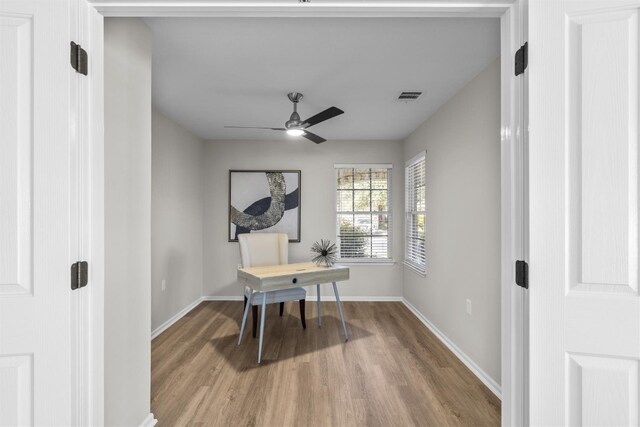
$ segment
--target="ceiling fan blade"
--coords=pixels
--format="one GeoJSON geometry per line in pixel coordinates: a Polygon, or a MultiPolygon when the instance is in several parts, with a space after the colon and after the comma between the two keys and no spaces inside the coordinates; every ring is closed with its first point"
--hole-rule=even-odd
{"type": "Polygon", "coordinates": [[[344,113],[341,109],[333,106],[311,117],[303,122],[303,128],[307,128],[319,123],[327,120],[344,113]]]}
{"type": "Polygon", "coordinates": [[[307,139],[317,144],[319,144],[326,141],[327,140],[313,133],[306,131],[305,132],[302,136],[307,139]]]}
{"type": "Polygon", "coordinates": [[[238,126],[224,126],[224,128],[244,129],[264,129],[273,130],[284,131],[287,129],[283,128],[261,127],[238,126]]]}

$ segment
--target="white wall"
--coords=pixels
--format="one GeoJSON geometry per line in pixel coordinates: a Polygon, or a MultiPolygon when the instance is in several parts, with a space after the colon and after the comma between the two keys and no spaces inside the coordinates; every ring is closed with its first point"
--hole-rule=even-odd
{"type": "MultiPolygon", "coordinates": [[[[305,140],[285,141],[210,141],[205,143],[204,292],[204,296],[242,296],[242,289],[236,281],[236,269],[240,261],[238,243],[228,242],[228,213],[229,169],[287,169],[301,170],[301,243],[290,243],[290,262],[310,261],[310,248],[314,241],[324,238],[336,242],[334,207],[335,176],[334,163],[392,163],[392,204],[394,213],[402,213],[403,154],[401,142],[361,141],[338,142],[332,141],[317,145],[305,140]]],[[[373,266],[352,266],[350,280],[340,285],[341,296],[402,297],[402,268],[399,261],[395,265],[373,266]]],[[[393,217],[393,258],[402,261],[402,217],[393,217]]],[[[330,286],[324,288],[322,295],[333,295],[330,286]]],[[[315,295],[315,290],[308,287],[308,295],[315,295]]]]}
{"type": "Polygon", "coordinates": [[[204,150],[203,141],[159,112],[154,109],[152,119],[152,161],[151,286],[152,309],[151,330],[154,330],[202,296],[203,272],[203,158],[204,150]],[[166,281],[165,290],[162,290],[162,279],[166,281]]]}
{"type": "Polygon", "coordinates": [[[500,329],[501,313],[500,288],[500,64],[498,58],[486,68],[404,141],[404,159],[408,160],[426,148],[426,248],[427,274],[425,279],[406,267],[404,274],[404,297],[465,353],[498,384],[500,384],[500,329]],[[466,314],[465,301],[468,297],[472,302],[472,317],[466,314]]]}
{"type": "Polygon", "coordinates": [[[150,240],[151,174],[151,33],[140,19],[106,18],[104,28],[105,84],[105,342],[104,366],[105,370],[105,426],[137,426],[148,416],[150,409],[150,284],[151,258],[150,240]]]}

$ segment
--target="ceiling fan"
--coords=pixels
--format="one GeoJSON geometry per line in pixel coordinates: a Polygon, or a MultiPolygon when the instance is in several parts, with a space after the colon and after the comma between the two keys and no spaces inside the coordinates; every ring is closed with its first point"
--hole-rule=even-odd
{"type": "Polygon", "coordinates": [[[317,144],[321,143],[327,140],[307,130],[310,127],[339,115],[345,113],[340,109],[335,107],[331,107],[303,121],[297,112],[297,103],[303,98],[303,94],[296,92],[292,92],[287,95],[289,99],[293,104],[293,111],[288,121],[285,122],[284,128],[264,127],[229,126],[225,126],[225,128],[250,129],[264,129],[280,131],[285,131],[292,136],[301,136],[317,144]]]}

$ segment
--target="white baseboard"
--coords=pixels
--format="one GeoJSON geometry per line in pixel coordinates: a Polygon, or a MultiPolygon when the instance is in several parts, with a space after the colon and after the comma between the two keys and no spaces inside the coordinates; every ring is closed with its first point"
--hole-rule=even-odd
{"type": "Polygon", "coordinates": [[[241,301],[244,299],[243,296],[203,296],[202,298],[201,296],[201,301],[241,301]]]}
{"type": "Polygon", "coordinates": [[[152,427],[159,421],[154,417],[153,413],[149,413],[148,415],[143,421],[140,425],[140,427],[152,427]]]}
{"type": "Polygon", "coordinates": [[[151,340],[152,340],[163,332],[184,316],[198,305],[199,305],[203,298],[199,298],[193,302],[156,328],[156,329],[152,331],[151,336],[151,340]]]}
{"type": "MultiPolygon", "coordinates": [[[[396,296],[341,296],[340,299],[343,302],[402,302],[403,298],[396,296]]],[[[321,295],[321,301],[335,302],[336,300],[335,296],[331,295],[321,295]]],[[[317,295],[307,295],[307,301],[316,301],[317,295]]]]}
{"type": "MultiPolygon", "coordinates": [[[[349,302],[349,301],[372,302],[402,302],[404,298],[397,296],[341,296],[341,301],[349,302]]],[[[200,300],[205,301],[243,301],[243,296],[205,296],[200,300]]],[[[328,295],[326,296],[321,296],[321,301],[336,302],[335,296],[328,295]]],[[[307,295],[307,300],[316,301],[316,295],[307,295]]]]}
{"type": "Polygon", "coordinates": [[[402,301],[407,308],[444,344],[486,385],[500,400],[501,398],[501,387],[468,356],[458,347],[442,332],[410,303],[405,299],[403,297],[402,301]]]}

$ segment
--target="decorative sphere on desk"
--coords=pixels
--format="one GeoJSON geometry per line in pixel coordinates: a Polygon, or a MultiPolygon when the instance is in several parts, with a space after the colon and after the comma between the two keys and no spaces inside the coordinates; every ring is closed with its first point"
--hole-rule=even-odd
{"type": "Polygon", "coordinates": [[[328,240],[321,239],[319,242],[317,241],[313,243],[311,250],[313,257],[312,261],[319,266],[324,266],[328,267],[333,265],[335,263],[336,259],[337,250],[336,245],[332,243],[328,240]]]}

